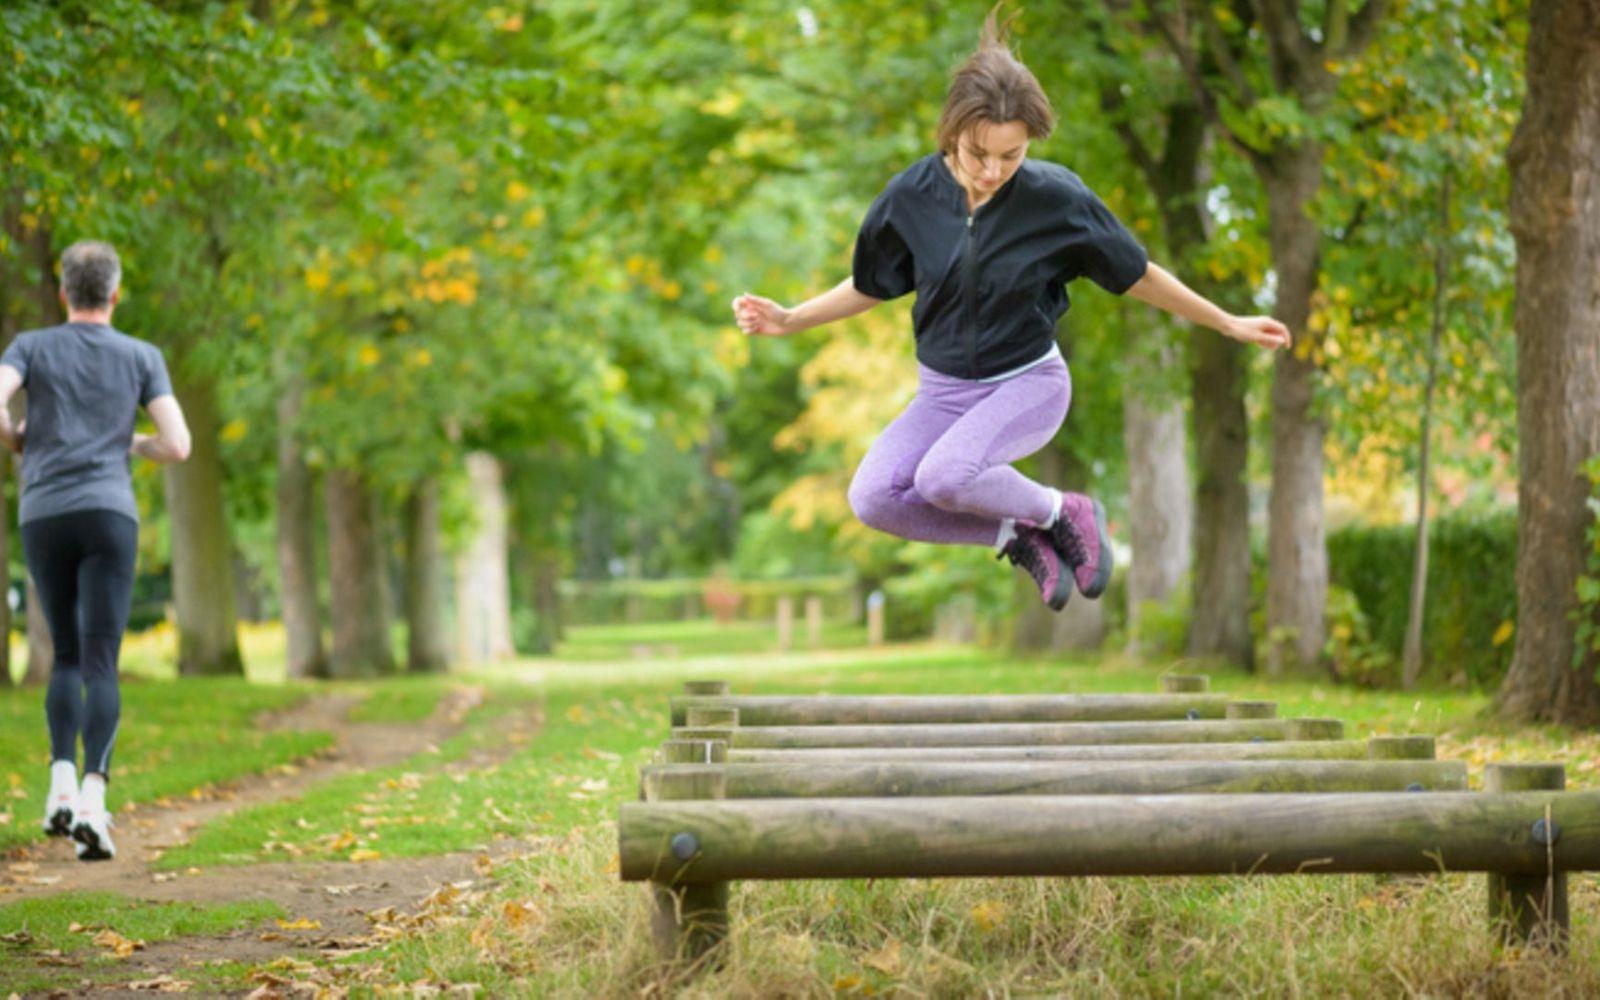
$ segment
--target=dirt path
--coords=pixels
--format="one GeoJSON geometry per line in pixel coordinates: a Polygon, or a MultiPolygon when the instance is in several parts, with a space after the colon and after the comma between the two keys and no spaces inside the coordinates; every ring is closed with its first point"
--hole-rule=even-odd
{"type": "MultiPolygon", "coordinates": [[[[180,980],[197,965],[218,959],[260,964],[294,953],[341,951],[362,945],[374,931],[373,913],[411,911],[442,886],[464,891],[486,876],[495,862],[533,849],[532,843],[514,840],[496,841],[470,853],[361,862],[275,862],[183,872],[152,872],[150,863],[205,823],[237,810],[298,795],[313,785],[345,774],[391,766],[444,741],[459,729],[466,715],[483,701],[481,687],[451,690],[423,723],[355,723],[346,717],[358,698],[352,695],[318,696],[264,721],[266,726],[331,732],[336,738],[333,750],[313,760],[212,790],[200,799],[118,809],[114,831],[119,857],[111,863],[87,864],[76,860],[69,842],[55,841],[30,846],[0,874],[11,882],[3,901],[74,891],[108,891],[143,900],[211,904],[265,898],[280,905],[297,925],[283,930],[255,928],[215,937],[186,937],[152,944],[126,960],[127,982],[170,975],[180,980]]],[[[499,753],[480,753],[451,767],[483,767],[525,741],[505,740],[499,753]]],[[[531,705],[530,711],[505,722],[507,732],[530,734],[540,720],[531,705]]],[[[150,992],[98,987],[96,995],[150,996],[150,992]]],[[[54,965],[76,965],[71,954],[49,961],[54,965]]]]}

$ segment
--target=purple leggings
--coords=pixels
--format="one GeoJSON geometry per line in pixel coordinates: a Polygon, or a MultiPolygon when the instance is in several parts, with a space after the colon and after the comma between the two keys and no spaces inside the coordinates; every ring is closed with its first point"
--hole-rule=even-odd
{"type": "Polygon", "coordinates": [[[1055,357],[1009,379],[990,383],[949,377],[920,365],[920,387],[909,407],[877,438],[857,471],[849,491],[849,501],[858,518],[869,527],[909,540],[994,546],[1003,517],[1038,524],[1050,518],[1056,492],[1025,477],[1008,464],[1044,448],[1063,423],[1071,398],[1071,380],[1065,361],[1055,357]]]}

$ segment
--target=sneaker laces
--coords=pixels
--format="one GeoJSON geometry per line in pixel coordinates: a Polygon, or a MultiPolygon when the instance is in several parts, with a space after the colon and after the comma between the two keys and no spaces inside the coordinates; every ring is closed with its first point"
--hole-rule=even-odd
{"type": "Polygon", "coordinates": [[[1041,554],[1034,546],[1026,544],[1020,537],[1012,540],[996,555],[996,559],[1007,558],[1013,566],[1018,566],[1027,571],[1037,584],[1042,587],[1049,572],[1043,561],[1041,554]]]}
{"type": "Polygon", "coordinates": [[[1058,517],[1053,534],[1067,561],[1075,568],[1084,564],[1088,558],[1084,541],[1073,523],[1064,511],[1058,517]]]}

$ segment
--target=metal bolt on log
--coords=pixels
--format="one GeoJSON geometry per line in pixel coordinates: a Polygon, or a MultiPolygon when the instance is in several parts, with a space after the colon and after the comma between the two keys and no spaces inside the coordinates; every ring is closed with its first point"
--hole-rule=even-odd
{"type": "MultiPolygon", "coordinates": [[[[717,947],[727,938],[728,922],[729,881],[689,882],[670,877],[652,882],[652,932],[659,954],[665,959],[697,966],[714,960],[717,947]]],[[[723,799],[726,779],[722,774],[703,771],[685,774],[645,774],[643,785],[646,802],[723,799]]],[[[664,839],[664,853],[678,873],[692,872],[703,847],[700,836],[692,830],[674,830],[664,839]]]]}
{"type": "MultiPolygon", "coordinates": [[[[1487,876],[1488,915],[1502,943],[1532,943],[1559,952],[1566,949],[1570,928],[1566,871],[1554,867],[1555,851],[1564,837],[1547,804],[1530,815],[1518,842],[1545,852],[1550,861],[1542,874],[1504,874],[1492,872],[1487,876]]],[[[1529,764],[1489,764],[1485,771],[1485,795],[1548,790],[1554,793],[1547,800],[1557,800],[1565,786],[1565,766],[1558,763],[1533,763],[1529,764]]]]}

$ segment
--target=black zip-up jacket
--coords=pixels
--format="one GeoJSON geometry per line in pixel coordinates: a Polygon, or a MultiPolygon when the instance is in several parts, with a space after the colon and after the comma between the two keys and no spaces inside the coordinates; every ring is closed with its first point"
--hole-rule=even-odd
{"type": "Polygon", "coordinates": [[[1121,294],[1143,276],[1149,260],[1143,247],[1071,170],[1051,162],[1027,158],[1009,181],[969,216],[965,193],[938,153],[934,152],[895,176],[868,210],[856,240],[852,283],[861,294],[890,300],[915,289],[917,296],[912,313],[918,361],[940,373],[958,378],[981,379],[1007,372],[1042,357],[1053,346],[1055,325],[1070,306],[1066,283],[1085,275],[1112,293],[1121,294]]]}

